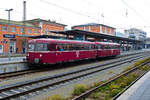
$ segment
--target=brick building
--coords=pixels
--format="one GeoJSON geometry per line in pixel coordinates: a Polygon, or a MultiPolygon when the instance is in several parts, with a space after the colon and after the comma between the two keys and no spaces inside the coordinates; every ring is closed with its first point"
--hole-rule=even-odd
{"type": "Polygon", "coordinates": [[[24,40],[28,40],[30,38],[26,38],[23,36],[28,36],[45,35],[60,36],[64,36],[60,34],[51,33],[50,31],[64,31],[66,25],[58,23],[57,23],[54,21],[39,19],[27,20],[26,22],[18,21],[10,21],[10,35],[9,32],[9,27],[8,20],[2,19],[0,19],[0,53],[8,53],[9,49],[12,53],[22,53],[23,51],[24,48],[25,50],[24,44],[24,40]],[[10,38],[10,42],[9,40],[10,38]]]}
{"type": "Polygon", "coordinates": [[[88,31],[99,33],[103,34],[112,35],[114,36],[115,35],[115,31],[116,29],[112,27],[106,25],[94,23],[87,23],[89,24],[77,25],[72,27],[72,29],[76,29],[88,31]]]}

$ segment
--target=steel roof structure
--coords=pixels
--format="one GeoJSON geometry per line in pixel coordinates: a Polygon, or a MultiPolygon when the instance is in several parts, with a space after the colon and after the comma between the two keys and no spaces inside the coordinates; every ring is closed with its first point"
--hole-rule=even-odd
{"type": "MultiPolygon", "coordinates": [[[[75,30],[59,31],[52,31],[50,32],[61,34],[63,34],[67,36],[71,35],[76,36],[84,36],[88,37],[89,36],[90,37],[104,39],[112,40],[119,41],[123,41],[135,43],[142,43],[142,41],[136,40],[131,39],[127,38],[120,37],[109,35],[98,33],[87,31],[79,30],[75,29],[75,30]]],[[[27,37],[36,39],[34,38],[56,38],[54,39],[59,38],[68,38],[66,37],[59,36],[45,35],[40,35],[36,36],[25,36],[27,37]]]]}
{"type": "Polygon", "coordinates": [[[81,35],[79,36],[83,35],[92,37],[97,38],[105,39],[114,40],[124,41],[131,42],[141,43],[143,41],[135,40],[127,38],[120,37],[109,35],[99,33],[87,31],[79,30],[75,29],[75,30],[60,31],[57,32],[53,31],[52,32],[66,35],[81,35]]]}

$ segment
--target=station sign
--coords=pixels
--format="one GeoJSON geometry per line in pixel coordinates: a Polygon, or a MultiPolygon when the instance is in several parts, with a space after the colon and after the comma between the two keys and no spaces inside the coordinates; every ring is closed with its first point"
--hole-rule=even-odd
{"type": "Polygon", "coordinates": [[[4,34],[3,37],[6,38],[15,38],[15,35],[8,34],[4,34]]]}

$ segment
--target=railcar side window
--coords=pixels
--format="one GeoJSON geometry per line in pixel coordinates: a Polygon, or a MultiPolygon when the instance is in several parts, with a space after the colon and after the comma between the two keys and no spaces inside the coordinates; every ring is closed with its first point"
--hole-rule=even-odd
{"type": "Polygon", "coordinates": [[[49,51],[49,47],[47,46],[50,46],[46,43],[38,43],[40,44],[36,44],[35,51],[49,51]]]}
{"type": "Polygon", "coordinates": [[[114,49],[118,49],[118,46],[116,45],[114,45],[114,49]]]}
{"type": "Polygon", "coordinates": [[[107,49],[109,47],[106,45],[104,45],[104,49],[107,49]]]}
{"type": "Polygon", "coordinates": [[[98,44],[98,46],[97,44],[95,48],[98,49],[102,49],[102,46],[98,44]]]}
{"type": "Polygon", "coordinates": [[[28,47],[28,51],[34,51],[35,47],[35,45],[33,44],[29,44],[28,47]]]}
{"type": "Polygon", "coordinates": [[[57,44],[57,51],[64,51],[64,45],[62,44],[57,44]]]}
{"type": "Polygon", "coordinates": [[[57,50],[58,51],[62,51],[75,50],[87,50],[96,49],[96,46],[92,44],[57,44],[56,48],[57,50]]]}

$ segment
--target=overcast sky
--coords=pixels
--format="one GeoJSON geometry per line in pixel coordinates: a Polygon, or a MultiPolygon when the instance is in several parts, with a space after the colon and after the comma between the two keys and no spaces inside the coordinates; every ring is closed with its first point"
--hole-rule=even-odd
{"type": "MultiPolygon", "coordinates": [[[[148,0],[26,0],[27,6],[27,20],[37,18],[54,20],[59,23],[62,23],[68,25],[68,29],[69,28],[74,25],[86,24],[87,23],[99,23],[111,26],[121,30],[134,27],[137,28],[142,29],[147,32],[147,33],[150,38],[150,1],[148,0]]],[[[7,9],[13,8],[13,10],[11,13],[11,20],[14,20],[19,21],[23,19],[23,1],[25,0],[1,0],[0,5],[0,18],[3,19],[7,19],[8,17],[8,13],[4,10],[7,9]]]]}

